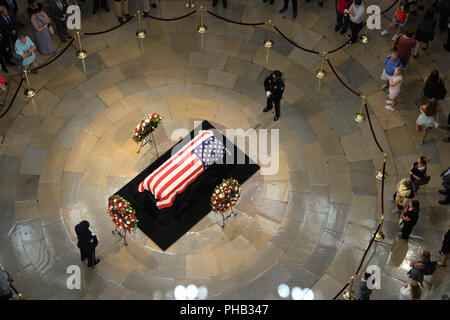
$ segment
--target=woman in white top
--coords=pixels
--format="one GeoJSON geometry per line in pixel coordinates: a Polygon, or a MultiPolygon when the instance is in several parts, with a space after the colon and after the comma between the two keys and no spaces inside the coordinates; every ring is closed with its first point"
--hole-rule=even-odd
{"type": "Polygon", "coordinates": [[[418,282],[414,280],[410,280],[409,282],[404,284],[401,288],[400,291],[399,300],[420,300],[422,292],[422,288],[418,282]]]}
{"type": "Polygon", "coordinates": [[[386,100],[387,105],[385,107],[387,110],[394,111],[397,103],[397,98],[399,94],[400,90],[403,80],[403,76],[405,69],[400,67],[397,67],[394,72],[394,73],[389,82],[389,100],[386,100]]]}

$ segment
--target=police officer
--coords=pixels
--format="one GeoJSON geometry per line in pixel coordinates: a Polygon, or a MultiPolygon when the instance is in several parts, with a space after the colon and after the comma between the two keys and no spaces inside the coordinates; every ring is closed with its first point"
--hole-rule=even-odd
{"type": "Polygon", "coordinates": [[[93,234],[89,228],[89,222],[85,220],[75,226],[75,230],[78,238],[77,246],[79,247],[81,255],[81,261],[84,261],[87,257],[88,261],[88,267],[94,266],[99,263],[100,259],[95,258],[95,249],[98,244],[97,237],[93,234]]]}
{"type": "Polygon", "coordinates": [[[280,116],[280,101],[282,97],[285,87],[283,80],[281,79],[282,75],[281,71],[276,70],[269,75],[264,81],[264,86],[266,91],[267,101],[267,107],[263,109],[263,112],[267,112],[271,110],[274,103],[275,107],[275,114],[274,121],[278,120],[280,116]]]}

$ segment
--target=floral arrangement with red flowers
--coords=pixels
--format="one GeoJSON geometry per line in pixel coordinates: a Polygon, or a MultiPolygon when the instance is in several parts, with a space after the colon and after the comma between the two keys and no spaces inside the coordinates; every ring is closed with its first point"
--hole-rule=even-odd
{"type": "Polygon", "coordinates": [[[154,130],[156,129],[159,123],[162,119],[162,118],[158,113],[154,113],[150,115],[148,115],[135,127],[132,139],[137,143],[141,142],[144,139],[154,130]]]}
{"type": "Polygon", "coordinates": [[[217,186],[215,188],[211,198],[211,204],[212,210],[217,213],[221,213],[225,214],[235,205],[240,197],[241,187],[237,180],[231,178],[223,179],[223,182],[217,186]]]}
{"type": "Polygon", "coordinates": [[[116,226],[121,230],[126,232],[130,232],[134,230],[137,226],[138,220],[135,215],[135,209],[131,207],[130,203],[122,197],[117,194],[109,197],[108,212],[116,226]]]}

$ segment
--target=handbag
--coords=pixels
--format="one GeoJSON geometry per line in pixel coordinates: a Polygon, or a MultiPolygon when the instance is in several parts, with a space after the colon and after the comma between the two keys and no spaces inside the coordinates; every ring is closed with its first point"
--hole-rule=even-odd
{"type": "Polygon", "coordinates": [[[429,176],[425,175],[422,179],[418,180],[417,180],[413,183],[416,185],[424,185],[428,184],[431,178],[431,176],[429,176]]]}

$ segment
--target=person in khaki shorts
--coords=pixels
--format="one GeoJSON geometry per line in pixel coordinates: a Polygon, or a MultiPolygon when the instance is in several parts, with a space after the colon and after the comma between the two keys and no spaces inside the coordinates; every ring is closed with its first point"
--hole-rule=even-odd
{"type": "Polygon", "coordinates": [[[122,2],[123,4],[123,9],[124,15],[126,20],[130,19],[130,17],[128,9],[128,0],[115,0],[115,3],[117,16],[119,23],[123,23],[124,21],[122,17],[122,2]]]}

